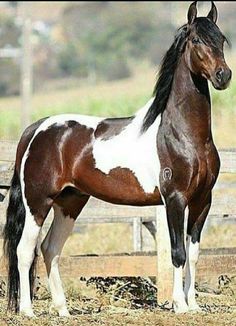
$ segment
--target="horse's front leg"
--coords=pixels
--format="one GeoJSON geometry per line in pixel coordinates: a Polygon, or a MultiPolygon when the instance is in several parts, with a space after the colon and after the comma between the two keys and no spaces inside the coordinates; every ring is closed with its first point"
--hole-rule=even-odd
{"type": "Polygon", "coordinates": [[[189,212],[187,234],[187,243],[186,250],[187,252],[186,267],[185,284],[184,289],[186,300],[191,311],[199,311],[201,310],[199,306],[196,301],[195,292],[195,277],[196,265],[198,260],[199,254],[199,250],[200,238],[202,229],[210,208],[211,202],[211,194],[204,199],[199,198],[198,200],[189,204],[189,212]]]}
{"type": "Polygon", "coordinates": [[[184,221],[186,204],[185,199],[181,193],[176,192],[169,195],[165,198],[169,231],[170,235],[171,247],[171,253],[172,261],[174,268],[174,273],[173,296],[173,305],[175,313],[183,313],[188,311],[188,306],[185,299],[185,295],[183,289],[183,268],[185,264],[186,258],[186,254],[184,240],[184,221]]]}

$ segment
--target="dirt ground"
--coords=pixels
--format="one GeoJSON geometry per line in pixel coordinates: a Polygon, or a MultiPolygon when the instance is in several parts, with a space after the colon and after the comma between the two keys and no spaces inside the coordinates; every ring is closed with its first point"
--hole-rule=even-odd
{"type": "Polygon", "coordinates": [[[49,315],[49,308],[51,303],[51,299],[46,287],[40,283],[33,306],[36,317],[32,319],[6,312],[6,302],[4,284],[2,285],[2,289],[0,301],[0,325],[22,325],[26,326],[33,325],[77,325],[81,326],[86,325],[99,325],[114,326],[119,325],[152,326],[156,325],[171,326],[194,325],[198,326],[203,325],[228,325],[232,326],[236,325],[236,277],[230,279],[226,277],[221,285],[214,289],[200,286],[197,287],[198,302],[202,309],[202,313],[190,313],[177,315],[170,309],[157,306],[155,301],[156,291],[155,286],[147,280],[139,278],[110,280],[112,279],[93,279],[86,282],[78,282],[76,288],[74,282],[67,282],[66,287],[67,298],[69,310],[71,314],[71,318],[59,318],[55,311],[51,310],[49,315]]]}

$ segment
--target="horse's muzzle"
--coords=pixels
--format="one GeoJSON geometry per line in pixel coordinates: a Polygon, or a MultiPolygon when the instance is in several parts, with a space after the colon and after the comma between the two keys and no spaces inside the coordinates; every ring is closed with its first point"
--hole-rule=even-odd
{"type": "Polygon", "coordinates": [[[216,72],[214,78],[212,79],[212,83],[215,89],[216,88],[218,90],[222,90],[226,89],[229,85],[232,77],[232,72],[228,67],[226,68],[219,68],[216,72]]]}

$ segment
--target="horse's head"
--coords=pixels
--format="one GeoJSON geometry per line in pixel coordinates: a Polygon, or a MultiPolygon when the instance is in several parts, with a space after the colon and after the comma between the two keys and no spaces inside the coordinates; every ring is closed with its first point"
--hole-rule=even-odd
{"type": "Polygon", "coordinates": [[[196,8],[197,0],[190,5],[188,12],[188,22],[185,27],[188,35],[185,50],[185,57],[186,63],[191,72],[197,75],[199,75],[211,81],[214,87],[219,90],[222,90],[227,88],[231,79],[232,73],[225,61],[223,49],[226,38],[222,33],[216,24],[217,18],[217,9],[213,2],[211,9],[207,17],[197,17],[197,6],[196,8]]]}

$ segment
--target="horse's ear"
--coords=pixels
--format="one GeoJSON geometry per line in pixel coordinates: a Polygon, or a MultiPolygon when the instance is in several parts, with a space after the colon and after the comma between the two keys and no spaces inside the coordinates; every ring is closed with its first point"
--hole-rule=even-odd
{"type": "Polygon", "coordinates": [[[189,8],[187,18],[188,16],[188,24],[191,25],[195,20],[197,16],[197,9],[196,4],[197,6],[197,1],[194,1],[190,6],[189,8]]]}
{"type": "Polygon", "coordinates": [[[218,16],[217,8],[216,7],[213,1],[211,1],[212,5],[210,12],[208,14],[207,18],[211,19],[214,23],[216,23],[218,16]]]}

